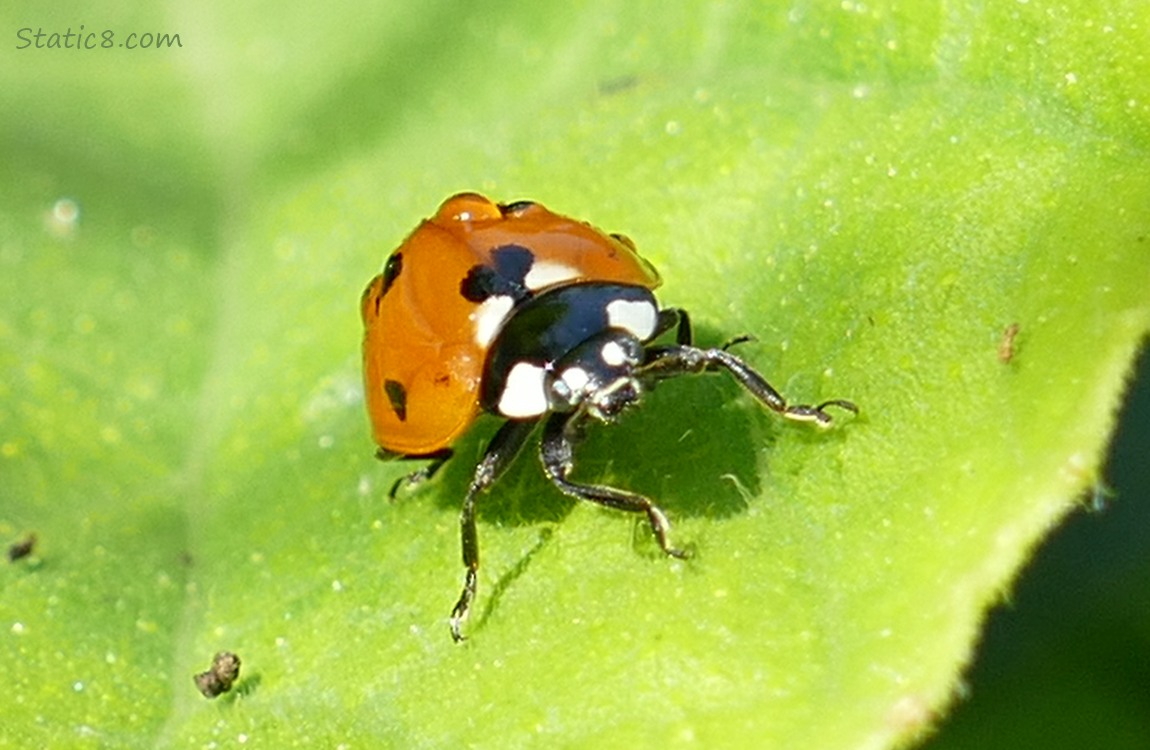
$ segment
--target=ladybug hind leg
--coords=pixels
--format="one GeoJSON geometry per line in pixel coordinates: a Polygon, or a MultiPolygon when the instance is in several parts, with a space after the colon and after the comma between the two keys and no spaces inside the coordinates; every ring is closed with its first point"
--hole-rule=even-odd
{"type": "Polygon", "coordinates": [[[445,449],[428,454],[416,455],[397,455],[381,448],[376,453],[376,458],[382,461],[389,461],[397,459],[406,461],[411,460],[430,460],[428,464],[421,468],[400,477],[394,481],[389,490],[388,495],[389,499],[395,500],[401,490],[411,490],[429,480],[440,470],[453,455],[453,450],[445,449]]]}
{"type": "Polygon", "coordinates": [[[665,514],[647,498],[638,494],[606,486],[581,484],[570,481],[568,477],[574,466],[573,450],[582,434],[584,423],[588,416],[582,409],[573,412],[552,414],[545,424],[540,447],[540,457],[547,477],[561,491],[576,498],[593,502],[622,511],[645,514],[660,546],[665,553],[676,558],[685,558],[689,556],[689,552],[670,546],[669,539],[670,524],[665,514]]]}

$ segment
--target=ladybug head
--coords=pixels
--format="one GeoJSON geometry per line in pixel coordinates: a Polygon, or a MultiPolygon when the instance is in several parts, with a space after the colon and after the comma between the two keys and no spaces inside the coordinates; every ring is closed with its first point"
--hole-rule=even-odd
{"type": "Polygon", "coordinates": [[[644,360],[643,345],[637,337],[629,331],[611,328],[603,331],[580,344],[555,363],[547,390],[551,411],[563,412],[583,409],[592,417],[605,422],[613,420],[622,410],[638,401],[643,391],[634,369],[644,360]]]}

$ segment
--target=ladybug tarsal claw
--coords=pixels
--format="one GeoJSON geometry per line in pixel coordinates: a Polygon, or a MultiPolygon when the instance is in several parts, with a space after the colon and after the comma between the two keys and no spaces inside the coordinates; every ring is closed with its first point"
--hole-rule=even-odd
{"type": "Polygon", "coordinates": [[[454,642],[459,643],[465,641],[466,637],[461,631],[463,622],[466,620],[468,612],[468,605],[461,599],[456,605],[452,612],[450,619],[450,628],[452,637],[454,642]]]}
{"type": "Polygon", "coordinates": [[[406,490],[418,484],[418,480],[411,474],[406,474],[396,479],[392,484],[388,492],[388,498],[393,501],[396,500],[402,488],[406,490]]]}
{"type": "Polygon", "coordinates": [[[477,573],[476,569],[468,568],[464,588],[458,601],[452,611],[450,619],[450,627],[453,640],[457,643],[464,641],[467,637],[462,634],[462,625],[467,619],[470,611],[470,607],[476,593],[477,585],[477,573]]]}
{"type": "Polygon", "coordinates": [[[407,492],[432,479],[435,475],[453,455],[450,449],[441,450],[430,454],[406,456],[393,454],[381,448],[376,454],[377,459],[387,462],[395,459],[406,460],[427,460],[431,462],[419,469],[401,476],[391,484],[388,494],[389,500],[396,500],[401,491],[407,492]]]}
{"type": "Polygon", "coordinates": [[[396,479],[392,484],[388,493],[389,500],[395,501],[401,493],[406,493],[411,492],[430,479],[434,472],[426,469],[422,469],[404,475],[396,479]]]}
{"type": "Polygon", "coordinates": [[[756,337],[750,334],[742,334],[733,337],[726,341],[720,348],[723,351],[727,351],[736,346],[743,344],[757,341],[756,337]]]}
{"type": "Polygon", "coordinates": [[[850,401],[841,399],[831,399],[820,404],[815,408],[819,411],[823,411],[826,406],[835,406],[855,414],[859,414],[859,409],[857,405],[850,401]]]}
{"type": "Polygon", "coordinates": [[[689,551],[670,546],[668,536],[671,525],[662,510],[650,504],[647,509],[647,513],[650,525],[663,552],[669,556],[679,559],[687,559],[690,555],[689,551]]]}
{"type": "Polygon", "coordinates": [[[831,426],[834,421],[833,416],[825,411],[826,406],[835,406],[856,414],[860,413],[858,407],[852,402],[839,399],[832,399],[815,406],[799,405],[788,406],[781,412],[783,417],[796,421],[813,422],[818,426],[824,428],[831,426]]]}
{"type": "Polygon", "coordinates": [[[791,405],[783,408],[780,413],[783,417],[793,421],[808,422],[813,422],[821,426],[828,426],[832,421],[832,417],[819,409],[808,405],[791,405]]]}

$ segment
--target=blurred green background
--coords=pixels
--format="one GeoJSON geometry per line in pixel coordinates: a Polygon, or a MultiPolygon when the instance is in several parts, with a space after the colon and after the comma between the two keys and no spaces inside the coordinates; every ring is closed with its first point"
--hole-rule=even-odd
{"type": "MultiPolygon", "coordinates": [[[[53,682],[80,662],[106,665],[118,703],[95,706],[91,724],[120,724],[123,744],[178,745],[184,734],[244,720],[243,703],[192,704],[187,668],[218,640],[264,637],[281,625],[257,615],[229,623],[226,613],[258,605],[261,583],[291,611],[318,612],[310,641],[297,633],[279,674],[248,683],[270,717],[296,719],[305,705],[337,728],[402,743],[408,738],[360,723],[396,689],[439,714],[444,685],[464,684],[479,669],[446,648],[348,686],[364,638],[380,663],[407,644],[378,642],[403,630],[416,590],[436,609],[457,583],[450,498],[381,509],[355,388],[355,294],[405,230],[449,190],[467,187],[542,199],[636,235],[661,238],[669,289],[725,326],[750,328],[771,343],[754,354],[798,373],[787,388],[833,388],[853,373],[805,345],[863,315],[844,301],[866,292],[852,276],[794,281],[808,259],[860,271],[846,248],[880,237],[909,258],[943,253],[938,236],[962,244],[1031,234],[1009,221],[1041,214],[1044,160],[1064,144],[1107,175],[1107,160],[1145,152],[1150,72],[1138,35],[1150,28],[1150,14],[1134,3],[1111,3],[1091,14],[1035,1],[1010,5],[845,3],[632,5],[621,3],[382,4],[309,13],[268,4],[12,4],[0,11],[0,220],[0,261],[31,273],[0,279],[9,317],[1,319],[0,426],[34,424],[36,440],[0,434],[3,457],[22,459],[18,498],[0,462],[0,525],[15,541],[27,528],[71,528],[86,557],[67,559],[73,539],[43,538],[44,558],[7,569],[0,618],[16,689],[0,696],[0,747],[28,740],[5,735],[5,708],[45,724],[23,701],[61,705],[76,688],[53,682]],[[20,50],[19,28],[79,28],[182,34],[179,50],[20,50]],[[64,591],[65,626],[33,654],[14,631],[18,608],[44,606],[11,593],[33,590],[38,575],[64,591]],[[905,187],[881,204],[903,158],[941,189],[969,183],[964,201],[1001,193],[1003,209],[959,220],[953,194],[905,187]],[[972,119],[1009,125],[1009,133],[966,132],[989,154],[1020,157],[1014,166],[951,155],[943,134],[966,113],[954,101],[982,108],[972,119]],[[783,251],[767,273],[716,279],[715,268],[764,268],[743,249],[767,234],[783,251]],[[113,608],[134,630],[108,649],[81,637],[113,608]],[[412,544],[398,551],[374,525],[382,515],[412,544]],[[336,688],[311,694],[305,680],[318,663],[336,688]],[[64,205],[51,200],[82,195],[79,238],[64,205]],[[623,214],[615,198],[624,191],[647,212],[623,214]],[[376,572],[400,569],[412,578],[402,590],[376,572]],[[852,133],[851,114],[890,131],[852,133]],[[759,291],[791,295],[759,307],[759,291]],[[697,134],[726,123],[729,138],[697,134]],[[348,587],[337,605],[320,596],[348,587]],[[1143,90],[1115,95],[1132,80],[1143,90]]],[[[1046,543],[991,617],[959,703],[928,748],[1150,748],[1150,358],[1144,355],[1099,490],[1046,543]]],[[[693,397],[740,432],[776,442],[761,482],[784,496],[834,473],[844,437],[779,436],[724,405],[738,402],[720,386],[693,397]]],[[[513,491],[499,518],[529,517],[502,530],[491,568],[509,567],[516,550],[546,546],[537,526],[563,519],[563,536],[587,558],[616,554],[617,539],[591,548],[601,517],[518,505],[513,491]]],[[[760,474],[747,470],[719,486],[702,476],[683,493],[739,509],[760,474]]],[[[608,580],[616,568],[659,584],[664,570],[625,550],[594,570],[608,580]]],[[[723,428],[698,425],[699,445],[660,461],[709,463],[723,428]]],[[[525,555],[520,598],[556,574],[525,555]]],[[[811,515],[831,529],[839,509],[813,495],[811,515]]],[[[986,308],[1015,286],[1006,277],[986,279],[986,308]]],[[[508,482],[522,496],[540,487],[527,467],[508,482]]],[[[653,463],[627,472],[656,484],[669,469],[653,463]]],[[[809,550],[801,525],[771,542],[809,550]]],[[[610,477],[612,452],[628,438],[598,448],[599,470],[610,477]]],[[[693,530],[724,540],[721,525],[699,517],[693,530]]],[[[759,456],[741,442],[735,455],[740,472],[759,456]]],[[[889,374],[914,364],[923,351],[907,348],[889,374]]],[[[684,435],[694,427],[689,413],[666,429],[684,435]]],[[[647,662],[644,654],[622,656],[618,672],[647,662]]],[[[1048,273],[1019,263],[1020,278],[1048,273]]]]}

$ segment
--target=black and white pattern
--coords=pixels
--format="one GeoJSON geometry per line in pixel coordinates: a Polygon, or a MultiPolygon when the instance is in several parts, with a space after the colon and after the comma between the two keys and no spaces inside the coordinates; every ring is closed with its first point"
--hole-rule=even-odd
{"type": "Polygon", "coordinates": [[[482,405],[490,411],[515,420],[537,417],[551,411],[569,411],[602,387],[627,376],[642,358],[642,343],[655,334],[659,308],[650,291],[642,287],[621,284],[595,283],[566,286],[547,291],[514,307],[491,345],[483,379],[482,405]]]}

